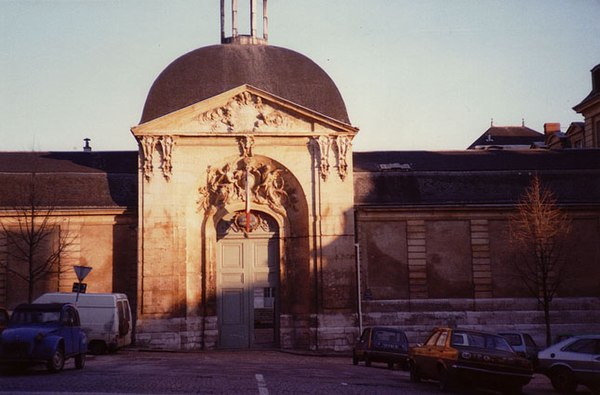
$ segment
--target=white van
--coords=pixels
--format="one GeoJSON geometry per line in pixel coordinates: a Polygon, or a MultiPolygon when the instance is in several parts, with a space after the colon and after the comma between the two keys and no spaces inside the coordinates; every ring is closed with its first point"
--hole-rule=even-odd
{"type": "Polygon", "coordinates": [[[81,325],[87,336],[89,351],[94,354],[101,354],[108,351],[113,352],[120,348],[131,344],[132,338],[132,317],[127,295],[119,293],[80,293],[77,301],[77,293],[46,293],[36,299],[33,303],[73,303],[78,309],[81,321],[81,325]]]}

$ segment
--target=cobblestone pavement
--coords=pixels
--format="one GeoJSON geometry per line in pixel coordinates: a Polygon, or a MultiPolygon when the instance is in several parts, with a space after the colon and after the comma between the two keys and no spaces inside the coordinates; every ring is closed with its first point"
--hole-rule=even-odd
{"type": "MultiPolygon", "coordinates": [[[[187,353],[149,352],[133,350],[123,350],[115,355],[90,356],[84,370],[76,370],[72,361],[68,361],[64,371],[58,374],[49,374],[41,366],[17,373],[4,370],[0,378],[0,393],[56,394],[73,393],[104,394],[257,394],[261,395],[284,394],[440,394],[435,382],[411,383],[407,372],[387,369],[385,365],[374,364],[370,367],[352,365],[350,357],[309,355],[272,351],[216,351],[187,353]]],[[[524,394],[556,394],[545,377],[537,375],[524,390],[524,394]]],[[[473,391],[472,394],[485,394],[491,392],[473,391]]],[[[586,389],[580,386],[579,393],[584,394],[586,389]]]]}

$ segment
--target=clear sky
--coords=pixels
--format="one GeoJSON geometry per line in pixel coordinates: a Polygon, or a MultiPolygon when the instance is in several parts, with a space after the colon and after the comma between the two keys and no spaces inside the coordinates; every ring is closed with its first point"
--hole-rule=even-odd
{"type": "MultiPolygon", "coordinates": [[[[590,69],[600,62],[600,0],[269,0],[269,44],[288,48],[308,56],[323,68],[336,83],[344,99],[353,125],[361,129],[353,144],[356,151],[385,150],[445,150],[464,149],[489,127],[491,117],[496,125],[525,125],[542,133],[544,122],[560,122],[564,132],[570,123],[583,118],[572,110],[591,90],[590,69]]],[[[220,42],[219,0],[106,0],[98,1],[36,0],[0,1],[0,150],[81,150],[84,136],[92,139],[93,150],[135,150],[138,146],[128,130],[139,122],[146,95],[155,78],[172,61],[191,50],[220,42]]],[[[240,21],[241,34],[249,32],[240,21]]]]}

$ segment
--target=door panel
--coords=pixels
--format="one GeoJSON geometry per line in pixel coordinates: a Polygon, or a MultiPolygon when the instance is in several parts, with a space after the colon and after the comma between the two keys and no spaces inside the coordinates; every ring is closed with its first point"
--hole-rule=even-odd
{"type": "Polygon", "coordinates": [[[244,268],[243,261],[243,240],[223,240],[220,244],[220,260],[220,274],[219,278],[220,288],[220,293],[219,314],[221,326],[221,347],[226,348],[244,348],[248,347],[249,341],[249,337],[247,329],[249,321],[247,303],[248,298],[246,289],[244,268]]]}
{"type": "Polygon", "coordinates": [[[245,235],[233,232],[222,234],[218,243],[218,305],[220,340],[220,348],[274,347],[277,343],[279,327],[278,323],[277,298],[279,286],[279,243],[276,232],[270,230],[245,235]]]}

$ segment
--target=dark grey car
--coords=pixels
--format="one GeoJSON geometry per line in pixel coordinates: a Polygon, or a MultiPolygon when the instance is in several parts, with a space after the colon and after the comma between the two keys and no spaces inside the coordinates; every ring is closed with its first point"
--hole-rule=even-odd
{"type": "Polygon", "coordinates": [[[377,362],[386,363],[389,368],[393,368],[397,363],[402,369],[407,369],[408,353],[408,341],[405,333],[401,330],[396,328],[382,327],[371,327],[365,329],[355,345],[353,352],[353,362],[356,366],[360,361],[364,361],[366,366],[370,366],[372,362],[377,362]]]}

